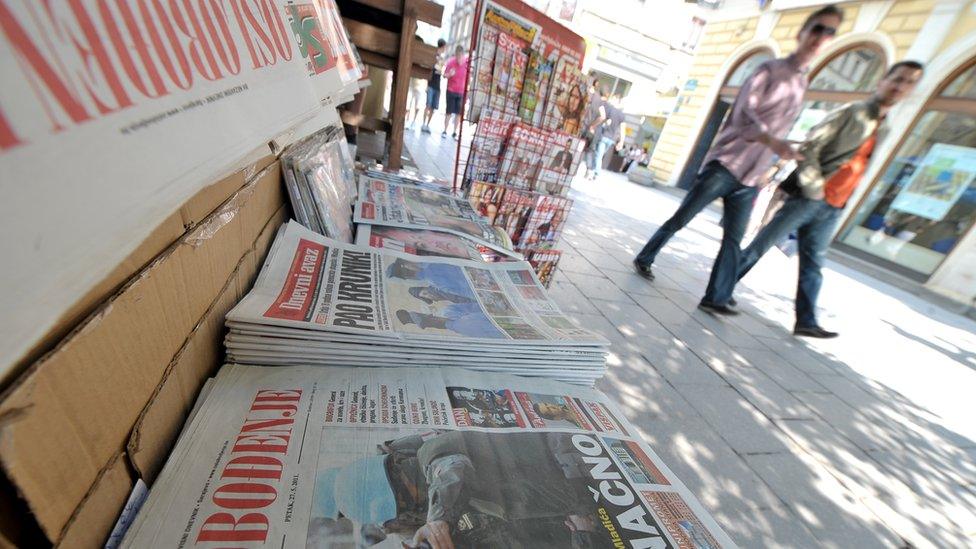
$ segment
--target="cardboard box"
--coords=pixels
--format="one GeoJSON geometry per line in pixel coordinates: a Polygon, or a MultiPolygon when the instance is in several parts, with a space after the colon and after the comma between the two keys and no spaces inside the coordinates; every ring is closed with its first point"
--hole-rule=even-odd
{"type": "MultiPolygon", "coordinates": [[[[20,501],[4,500],[1,507],[34,519],[48,542],[74,547],[101,545],[109,532],[133,484],[143,471],[152,476],[164,459],[201,383],[220,365],[223,315],[251,284],[277,228],[286,216],[279,164],[271,157],[255,165],[266,166],[245,184],[252,165],[200,193],[177,212],[115,272],[124,272],[158,254],[143,268],[6,389],[0,400],[0,460],[7,484],[17,491],[20,501]],[[193,228],[172,235],[189,220],[193,228]],[[162,253],[155,252],[170,238],[162,253]],[[201,215],[209,207],[212,213],[201,215]]],[[[13,543],[34,545],[37,529],[0,520],[0,533],[13,543]]],[[[1,498],[12,490],[0,490],[1,498]]]]}

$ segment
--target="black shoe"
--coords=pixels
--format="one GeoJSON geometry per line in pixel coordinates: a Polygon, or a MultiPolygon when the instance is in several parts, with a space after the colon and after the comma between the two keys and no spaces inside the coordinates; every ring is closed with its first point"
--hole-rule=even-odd
{"type": "Polygon", "coordinates": [[[635,259],[633,262],[635,269],[639,275],[648,280],[654,281],[655,277],[650,266],[646,266],[642,264],[635,259]]]}
{"type": "Polygon", "coordinates": [[[733,307],[737,307],[737,302],[734,297],[730,297],[728,304],[728,306],[733,307]]]}
{"type": "Polygon", "coordinates": [[[794,335],[799,336],[810,337],[824,339],[828,339],[838,337],[839,333],[826,330],[818,325],[810,326],[800,326],[798,325],[794,327],[794,335]]]}
{"type": "Polygon", "coordinates": [[[452,139],[456,139],[457,138],[456,133],[452,133],[451,136],[452,139]]]}
{"type": "Polygon", "coordinates": [[[738,316],[740,313],[727,305],[722,305],[710,303],[703,301],[698,304],[699,309],[712,314],[716,314],[726,316],[738,316]]]}

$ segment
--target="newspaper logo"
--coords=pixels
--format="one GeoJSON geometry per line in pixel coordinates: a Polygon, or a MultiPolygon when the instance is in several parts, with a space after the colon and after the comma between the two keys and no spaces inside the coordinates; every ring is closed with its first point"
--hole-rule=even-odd
{"type": "Polygon", "coordinates": [[[673,537],[677,543],[677,549],[718,549],[722,547],[715,539],[679,494],[670,492],[660,492],[644,491],[640,493],[650,505],[653,512],[658,517],[665,528],[673,537]]]}
{"type": "Polygon", "coordinates": [[[632,441],[602,437],[603,442],[615,455],[623,467],[626,475],[635,484],[671,485],[669,481],[638,443],[632,441]]]}
{"type": "Polygon", "coordinates": [[[281,292],[276,300],[263,316],[267,317],[306,322],[310,320],[310,312],[318,294],[319,287],[318,282],[321,274],[323,260],[326,254],[325,246],[302,238],[299,242],[295,256],[287,278],[281,292]]]}

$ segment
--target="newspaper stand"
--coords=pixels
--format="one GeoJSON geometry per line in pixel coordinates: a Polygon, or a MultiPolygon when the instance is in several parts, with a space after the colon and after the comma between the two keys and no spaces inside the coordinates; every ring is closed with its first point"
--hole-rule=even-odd
{"type": "Polygon", "coordinates": [[[566,197],[583,153],[580,121],[585,104],[586,88],[580,71],[586,46],[583,39],[544,14],[517,0],[480,0],[477,6],[470,50],[470,66],[461,118],[478,123],[466,159],[462,162],[460,149],[457,154],[454,188],[463,192],[477,210],[507,232],[516,248],[534,265],[541,281],[548,287],[561,254],[555,247],[572,206],[572,200],[566,197]]]}

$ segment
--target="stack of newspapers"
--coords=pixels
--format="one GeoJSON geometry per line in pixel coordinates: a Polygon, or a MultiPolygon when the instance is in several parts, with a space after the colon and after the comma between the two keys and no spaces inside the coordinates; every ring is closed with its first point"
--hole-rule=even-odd
{"type": "Polygon", "coordinates": [[[322,235],[346,242],[351,242],[353,238],[353,228],[351,220],[351,209],[357,198],[356,178],[353,161],[349,153],[342,126],[328,126],[289,147],[281,156],[282,165],[286,187],[295,217],[302,225],[322,235]]]}
{"type": "Polygon", "coordinates": [[[487,263],[443,257],[418,256],[344,243],[329,239],[290,221],[279,233],[253,289],[226,317],[228,360],[239,363],[272,365],[387,366],[461,366],[475,370],[551,378],[590,386],[605,373],[608,342],[601,336],[576,326],[549,298],[527,261],[487,263]]]}
{"type": "Polygon", "coordinates": [[[460,369],[275,367],[225,365],[190,420],[123,541],[123,547],[251,547],[345,549],[360,548],[531,548],[535,549],[598,548],[735,548],[734,543],[691,493],[651,449],[606,396],[594,390],[546,380],[484,374],[460,369]]]}

